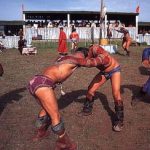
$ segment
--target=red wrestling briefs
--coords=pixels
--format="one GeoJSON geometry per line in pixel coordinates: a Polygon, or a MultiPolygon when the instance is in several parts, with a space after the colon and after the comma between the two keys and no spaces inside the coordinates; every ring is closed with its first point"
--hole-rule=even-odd
{"type": "Polygon", "coordinates": [[[38,75],[34,76],[32,80],[29,82],[28,86],[29,92],[33,95],[35,95],[36,90],[41,87],[46,87],[55,88],[56,86],[53,80],[45,76],[41,75],[38,75]]]}

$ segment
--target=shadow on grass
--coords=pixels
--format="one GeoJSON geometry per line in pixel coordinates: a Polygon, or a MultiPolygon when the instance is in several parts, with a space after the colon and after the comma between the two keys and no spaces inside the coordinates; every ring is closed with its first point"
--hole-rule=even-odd
{"type": "MultiPolygon", "coordinates": [[[[77,91],[73,91],[69,93],[67,93],[63,96],[61,96],[58,102],[58,105],[60,109],[63,109],[69,105],[73,102],[84,103],[85,101],[85,97],[84,98],[80,98],[78,97],[85,96],[86,94],[87,91],[85,90],[79,90],[77,91]]],[[[101,104],[102,102],[103,107],[107,112],[109,117],[110,117],[112,124],[112,125],[114,124],[115,114],[111,109],[109,106],[109,104],[107,98],[104,94],[97,92],[96,91],[95,98],[96,99],[100,100],[101,104]]]]}
{"type": "Polygon", "coordinates": [[[149,75],[150,73],[150,71],[144,67],[142,65],[141,67],[140,65],[139,70],[142,75],[149,75]]]}
{"type": "Polygon", "coordinates": [[[122,56],[126,56],[126,55],[121,53],[117,51],[115,54],[122,56]]]}
{"type": "Polygon", "coordinates": [[[10,92],[5,94],[0,97],[0,116],[7,105],[9,103],[13,103],[13,101],[18,101],[23,97],[20,93],[25,91],[26,89],[26,87],[23,87],[23,88],[12,90],[14,91],[10,91],[10,92]]]}
{"type": "Polygon", "coordinates": [[[73,91],[69,93],[66,93],[63,97],[62,95],[58,101],[58,103],[59,109],[63,109],[72,103],[73,101],[81,103],[84,103],[85,98],[78,99],[79,97],[84,96],[85,96],[87,91],[85,90],[79,90],[77,91],[73,91]]]}
{"type": "Polygon", "coordinates": [[[132,97],[131,102],[132,104],[132,101],[136,100],[137,102],[140,101],[144,102],[145,103],[150,103],[150,99],[148,95],[141,95],[141,91],[140,93],[141,89],[141,86],[133,85],[122,85],[121,88],[121,93],[124,93],[124,89],[129,89],[132,93],[132,97]]]}

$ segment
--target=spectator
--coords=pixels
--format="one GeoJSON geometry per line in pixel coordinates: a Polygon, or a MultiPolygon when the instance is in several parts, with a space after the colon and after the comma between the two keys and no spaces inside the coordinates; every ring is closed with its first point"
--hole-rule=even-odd
{"type": "Polygon", "coordinates": [[[18,42],[18,49],[21,55],[22,55],[22,51],[25,46],[26,48],[26,40],[22,38],[24,37],[20,36],[20,40],[18,42]]]}
{"type": "Polygon", "coordinates": [[[75,27],[72,31],[72,33],[70,35],[70,39],[72,43],[71,44],[71,49],[73,52],[76,48],[77,50],[79,39],[79,34],[77,33],[75,27]]]}
{"type": "Polygon", "coordinates": [[[63,30],[63,27],[60,27],[59,41],[58,44],[58,53],[61,55],[67,55],[68,50],[67,45],[67,39],[66,34],[63,30]]]}

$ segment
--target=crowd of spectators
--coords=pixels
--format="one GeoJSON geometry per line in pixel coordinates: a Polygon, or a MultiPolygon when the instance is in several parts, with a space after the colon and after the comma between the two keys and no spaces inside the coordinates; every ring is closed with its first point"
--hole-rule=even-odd
{"type": "MultiPolygon", "coordinates": [[[[58,27],[60,26],[67,27],[67,21],[63,21],[59,20],[57,21],[28,21],[26,22],[26,26],[28,26],[32,27],[36,24],[39,26],[37,27],[42,27],[40,28],[45,27],[58,27]]],[[[84,20],[80,21],[71,21],[70,24],[71,26],[80,27],[92,27],[90,26],[94,23],[96,27],[99,27],[99,21],[91,21],[84,20]]]]}
{"type": "MultiPolygon", "coordinates": [[[[63,27],[67,27],[68,23],[67,25],[67,21],[62,20],[58,20],[50,21],[52,20],[49,20],[45,21],[27,21],[25,24],[27,25],[25,26],[34,27],[36,24],[38,28],[48,27],[49,28],[63,26],[63,27]]],[[[70,26],[81,27],[92,27],[90,26],[100,27],[100,25],[99,20],[74,20],[70,22],[70,26]]],[[[117,20],[117,21],[112,22],[117,25],[118,24],[121,22],[117,20]]],[[[130,24],[128,25],[125,26],[127,27],[132,27],[135,25],[130,24]]]]}
{"type": "Polygon", "coordinates": [[[146,30],[144,29],[140,29],[138,33],[144,35],[142,36],[150,34],[150,29],[146,30]]]}

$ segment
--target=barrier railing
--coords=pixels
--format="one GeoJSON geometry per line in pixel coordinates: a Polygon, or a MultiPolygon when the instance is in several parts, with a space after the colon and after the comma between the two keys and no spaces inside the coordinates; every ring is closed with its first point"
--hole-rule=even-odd
{"type": "MultiPolygon", "coordinates": [[[[58,40],[59,36],[59,28],[37,28],[39,29],[31,28],[26,28],[25,31],[25,39],[27,40],[27,44],[30,45],[32,41],[32,37],[37,37],[37,35],[41,35],[42,36],[42,40],[47,40],[54,41],[58,40]]],[[[91,35],[93,34],[94,39],[99,39],[99,29],[98,27],[94,28],[94,31],[90,30],[92,29],[88,27],[77,27],[76,30],[79,35],[80,39],[80,40],[85,41],[90,41],[91,39],[91,35]]],[[[6,48],[16,48],[18,47],[18,43],[19,37],[17,36],[7,36],[4,38],[1,37],[0,40],[6,48]]],[[[139,42],[141,43],[146,42],[149,46],[150,44],[150,34],[146,34],[146,35],[139,34],[138,36],[139,38],[139,42]]],[[[132,38],[132,39],[136,41],[136,31],[135,27],[132,27],[128,28],[130,34],[132,38]]],[[[115,39],[121,39],[122,37],[122,33],[120,33],[114,30],[112,30],[112,38],[115,39]]],[[[64,28],[64,30],[67,36],[69,42],[69,36],[71,32],[71,28],[64,28]]],[[[104,36],[104,31],[102,33],[104,36]]]]}

